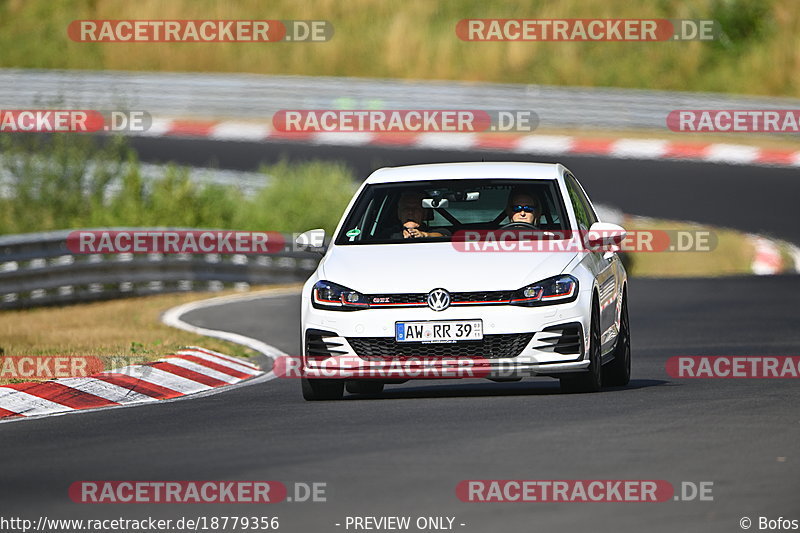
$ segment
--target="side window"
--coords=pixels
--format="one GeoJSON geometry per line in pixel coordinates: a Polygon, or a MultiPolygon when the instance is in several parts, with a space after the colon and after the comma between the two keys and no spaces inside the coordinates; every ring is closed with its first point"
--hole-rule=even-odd
{"type": "Polygon", "coordinates": [[[589,218],[586,207],[581,198],[580,191],[575,180],[570,175],[566,175],[565,181],[569,195],[576,217],[578,225],[578,229],[587,232],[590,226],[589,218]]]}
{"type": "Polygon", "coordinates": [[[590,225],[594,223],[598,222],[598,218],[587,197],[584,190],[581,185],[577,181],[577,179],[572,176],[571,177],[575,183],[578,194],[581,199],[588,217],[590,225]]]}
{"type": "Polygon", "coordinates": [[[582,188],[577,181],[572,175],[568,174],[565,176],[571,200],[575,210],[579,225],[583,229],[588,230],[593,224],[599,221],[591,205],[582,188]]]}

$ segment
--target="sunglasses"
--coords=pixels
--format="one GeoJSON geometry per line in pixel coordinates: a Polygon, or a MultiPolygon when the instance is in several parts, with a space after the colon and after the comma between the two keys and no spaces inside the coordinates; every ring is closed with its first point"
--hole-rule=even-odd
{"type": "Polygon", "coordinates": [[[512,209],[514,213],[519,213],[524,211],[526,213],[533,213],[535,212],[535,208],[531,206],[525,205],[516,205],[512,207],[512,209]]]}

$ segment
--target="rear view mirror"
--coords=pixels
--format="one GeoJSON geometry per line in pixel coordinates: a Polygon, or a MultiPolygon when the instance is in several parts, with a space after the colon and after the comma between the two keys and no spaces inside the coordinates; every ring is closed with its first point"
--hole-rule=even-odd
{"type": "Polygon", "coordinates": [[[450,202],[460,203],[461,202],[470,202],[479,200],[480,196],[480,191],[455,191],[443,189],[439,190],[429,190],[425,192],[431,197],[422,199],[422,208],[447,208],[450,202]]]}
{"type": "Polygon", "coordinates": [[[444,198],[423,198],[422,201],[422,208],[447,208],[449,205],[449,200],[444,198]]]}

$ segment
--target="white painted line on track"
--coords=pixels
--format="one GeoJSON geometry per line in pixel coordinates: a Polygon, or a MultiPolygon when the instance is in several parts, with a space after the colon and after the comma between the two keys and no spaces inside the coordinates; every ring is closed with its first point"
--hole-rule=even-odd
{"type": "Polygon", "coordinates": [[[158,401],[157,399],[123,387],[101,380],[89,377],[83,377],[81,378],[63,378],[55,380],[55,382],[86,393],[111,401],[118,403],[128,403],[158,401]]]}
{"type": "Polygon", "coordinates": [[[237,363],[227,361],[223,361],[208,354],[195,350],[186,349],[176,352],[176,355],[186,355],[211,362],[223,367],[228,368],[233,371],[251,375],[256,375],[260,373],[259,369],[249,366],[241,365],[237,363]]]}
{"type": "MultiPolygon", "coordinates": [[[[47,415],[69,408],[61,404],[20,391],[13,389],[0,387],[0,408],[24,415],[22,419],[26,419],[30,416],[47,415]]],[[[8,420],[16,420],[21,418],[16,418],[8,420]]]]}
{"type": "Polygon", "coordinates": [[[218,371],[194,362],[179,358],[171,357],[167,357],[158,361],[163,362],[184,368],[227,383],[230,384],[235,383],[241,380],[230,375],[218,371]]]}
{"type": "Polygon", "coordinates": [[[132,377],[143,382],[156,385],[173,390],[182,394],[190,394],[201,391],[208,390],[209,386],[152,366],[144,365],[133,365],[116,370],[114,373],[121,374],[132,377]]]}

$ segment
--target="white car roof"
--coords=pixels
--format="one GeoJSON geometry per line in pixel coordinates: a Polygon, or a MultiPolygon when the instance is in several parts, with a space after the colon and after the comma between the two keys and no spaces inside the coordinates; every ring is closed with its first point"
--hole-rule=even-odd
{"type": "Polygon", "coordinates": [[[429,164],[382,168],[375,171],[366,179],[366,184],[431,180],[490,179],[558,179],[565,169],[561,164],[545,163],[511,162],[464,162],[460,163],[447,163],[429,164]]]}

